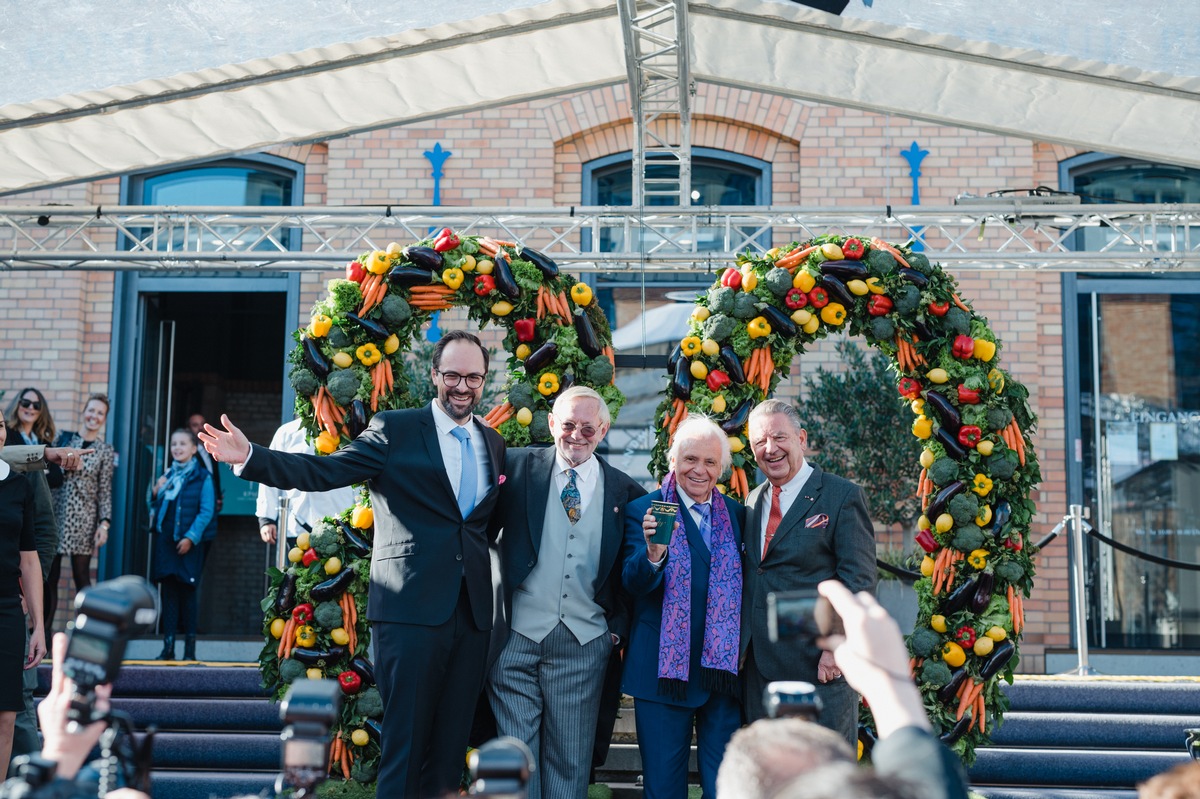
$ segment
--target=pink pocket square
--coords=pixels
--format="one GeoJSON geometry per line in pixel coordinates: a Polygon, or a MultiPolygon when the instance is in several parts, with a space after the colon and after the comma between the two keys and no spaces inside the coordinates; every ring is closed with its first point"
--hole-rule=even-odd
{"type": "Polygon", "coordinates": [[[499,475],[497,486],[502,486],[506,481],[506,475],[503,474],[499,475]]]}
{"type": "Polygon", "coordinates": [[[829,518],[827,514],[818,514],[805,519],[805,528],[823,528],[828,526],[829,518]]]}

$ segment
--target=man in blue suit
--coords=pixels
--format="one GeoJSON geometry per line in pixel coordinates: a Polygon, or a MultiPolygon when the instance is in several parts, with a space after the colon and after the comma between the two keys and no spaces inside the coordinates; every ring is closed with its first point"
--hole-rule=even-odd
{"type": "Polygon", "coordinates": [[[635,715],[646,799],[674,799],[686,795],[689,752],[694,727],[697,737],[699,770],[704,799],[714,799],[716,775],[727,743],[740,724],[741,709],[738,697],[737,664],[740,636],[742,577],[740,546],[744,507],[715,490],[718,479],[730,466],[731,455],[727,435],[707,417],[691,416],[678,426],[669,454],[671,470],[659,490],[629,503],[626,512],[626,556],[622,579],[635,604],[622,690],[635,699],[635,715]],[[680,505],[669,545],[651,543],[656,523],[648,511],[654,499],[680,505]]]}

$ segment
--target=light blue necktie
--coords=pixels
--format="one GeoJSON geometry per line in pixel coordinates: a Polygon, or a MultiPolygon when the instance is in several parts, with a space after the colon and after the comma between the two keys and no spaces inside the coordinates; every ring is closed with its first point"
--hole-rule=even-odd
{"type": "Polygon", "coordinates": [[[476,500],[477,488],[477,466],[472,446],[470,432],[462,426],[456,426],[452,431],[452,435],[459,440],[461,448],[461,475],[458,496],[458,503],[462,517],[466,519],[474,509],[476,500]]]}
{"type": "Polygon", "coordinates": [[[581,516],[581,495],[577,485],[577,472],[573,469],[567,470],[568,480],[561,494],[561,500],[565,511],[571,524],[576,524],[581,516]]]}
{"type": "Polygon", "coordinates": [[[705,546],[711,549],[710,503],[696,503],[693,507],[700,516],[701,520],[699,527],[705,546]]]}

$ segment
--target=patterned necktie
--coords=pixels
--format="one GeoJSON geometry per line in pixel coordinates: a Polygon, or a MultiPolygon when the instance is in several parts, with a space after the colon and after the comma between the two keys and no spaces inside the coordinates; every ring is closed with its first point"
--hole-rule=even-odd
{"type": "Polygon", "coordinates": [[[695,511],[700,515],[701,519],[699,527],[705,546],[711,550],[711,523],[710,512],[711,508],[710,503],[698,503],[693,506],[695,511]]]}
{"type": "Polygon", "coordinates": [[[561,494],[561,500],[568,518],[572,525],[576,524],[581,516],[581,495],[576,482],[578,473],[573,469],[567,470],[568,481],[561,494]]]}
{"type": "Polygon", "coordinates": [[[471,440],[470,432],[461,426],[456,426],[452,431],[452,435],[459,440],[461,449],[461,475],[458,496],[458,503],[462,517],[466,519],[474,509],[476,500],[477,488],[477,468],[471,440]]]}
{"type": "Polygon", "coordinates": [[[773,486],[771,505],[768,517],[764,540],[763,553],[764,559],[768,548],[781,522],[782,518],[780,500],[781,486],[773,486]]]}

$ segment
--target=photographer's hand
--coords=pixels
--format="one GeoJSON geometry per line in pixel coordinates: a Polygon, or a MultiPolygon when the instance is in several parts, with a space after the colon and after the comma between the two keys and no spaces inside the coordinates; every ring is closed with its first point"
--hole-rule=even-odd
{"type": "MultiPolygon", "coordinates": [[[[67,728],[67,715],[75,688],[74,682],[62,674],[62,667],[67,647],[67,636],[63,633],[56,633],[53,639],[53,657],[52,680],[50,690],[37,709],[38,720],[44,737],[42,757],[57,762],[57,775],[68,780],[73,779],[98,741],[106,726],[105,722],[96,722],[76,733],[68,733],[67,728]]],[[[95,707],[97,712],[107,712],[110,706],[111,685],[97,686],[95,707]]]]}
{"type": "Polygon", "coordinates": [[[827,598],[841,617],[845,630],[845,636],[831,636],[821,642],[823,648],[830,650],[848,683],[862,694],[871,707],[879,734],[883,737],[903,727],[912,726],[927,730],[931,729],[920,694],[909,675],[908,654],[897,623],[868,592],[852,593],[838,581],[829,580],[818,584],[818,592],[827,598]]]}

